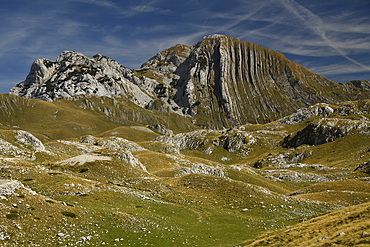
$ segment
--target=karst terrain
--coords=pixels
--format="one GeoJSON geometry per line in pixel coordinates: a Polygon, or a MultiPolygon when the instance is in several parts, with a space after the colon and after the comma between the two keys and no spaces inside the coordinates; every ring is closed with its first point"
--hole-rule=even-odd
{"type": "Polygon", "coordinates": [[[370,246],[370,82],[357,80],[344,83],[334,82],[310,71],[279,53],[257,45],[222,35],[212,34],[191,46],[177,44],[155,55],[137,69],[130,69],[103,55],[97,54],[90,58],[81,53],[73,51],[62,52],[55,61],[36,59],[24,81],[14,86],[8,94],[0,94],[0,246],[323,246],[370,246]]]}

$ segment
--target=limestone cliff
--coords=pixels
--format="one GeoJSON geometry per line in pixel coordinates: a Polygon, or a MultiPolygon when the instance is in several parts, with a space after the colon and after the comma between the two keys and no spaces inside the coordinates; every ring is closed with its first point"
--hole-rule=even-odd
{"type": "Polygon", "coordinates": [[[369,90],[361,84],[358,88],[355,83],[341,84],[333,82],[309,71],[303,67],[285,58],[282,54],[251,43],[241,41],[237,39],[221,35],[212,35],[205,37],[190,49],[176,46],[165,54],[157,55],[142,66],[159,71],[173,71],[173,80],[170,90],[174,91],[172,98],[185,113],[195,117],[197,125],[211,127],[231,126],[247,122],[256,123],[262,123],[274,120],[285,116],[300,108],[321,102],[330,103],[369,97],[369,90]],[[170,61],[178,61],[176,69],[176,64],[170,61]],[[179,53],[175,56],[176,49],[179,53]]]}

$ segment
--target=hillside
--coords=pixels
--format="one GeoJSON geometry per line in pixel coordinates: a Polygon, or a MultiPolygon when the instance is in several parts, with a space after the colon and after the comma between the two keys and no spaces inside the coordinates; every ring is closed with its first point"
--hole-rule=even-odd
{"type": "MultiPolygon", "coordinates": [[[[302,109],[291,115],[268,124],[248,124],[225,130],[196,129],[189,119],[178,115],[145,110],[135,105],[126,105],[107,97],[80,96],[74,99],[49,102],[10,95],[1,95],[2,104],[0,134],[1,170],[0,195],[2,201],[0,239],[2,246],[20,246],[30,244],[37,246],[52,246],[56,244],[76,246],[85,245],[90,246],[115,245],[119,246],[166,245],[203,246],[234,246],[252,240],[265,231],[284,229],[301,221],[311,219],[336,209],[369,202],[368,177],[366,163],[370,158],[370,147],[369,100],[347,102],[334,105],[320,104],[302,109]],[[318,128],[327,137],[314,145],[294,142],[296,136],[314,135],[318,128]],[[127,114],[117,114],[124,109],[127,114]],[[294,143],[293,148],[285,143],[294,143]]],[[[347,240],[354,243],[367,240],[366,236],[362,239],[347,240]]],[[[334,217],[342,214],[334,212],[327,217],[334,217]]]]}

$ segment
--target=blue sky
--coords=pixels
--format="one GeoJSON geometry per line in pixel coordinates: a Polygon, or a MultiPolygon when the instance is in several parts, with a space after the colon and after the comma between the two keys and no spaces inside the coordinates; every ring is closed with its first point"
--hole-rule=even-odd
{"type": "Polygon", "coordinates": [[[34,59],[45,58],[55,61],[56,57],[64,50],[72,50],[81,52],[89,56],[99,53],[110,57],[130,68],[137,68],[155,54],[178,43],[191,45],[200,40],[203,36],[215,33],[227,35],[258,44],[283,53],[290,59],[334,81],[343,82],[355,79],[370,80],[370,0],[195,0],[44,0],[0,0],[0,93],[7,93],[12,86],[24,80],[34,59]]]}

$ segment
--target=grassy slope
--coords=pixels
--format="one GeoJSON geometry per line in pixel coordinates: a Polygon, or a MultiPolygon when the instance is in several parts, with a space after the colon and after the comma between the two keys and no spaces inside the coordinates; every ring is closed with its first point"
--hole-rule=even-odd
{"type": "MultiPolygon", "coordinates": [[[[85,98],[83,97],[72,100],[60,100],[53,102],[48,102],[32,99],[25,99],[14,95],[0,94],[0,101],[1,105],[0,112],[0,127],[4,129],[22,129],[31,132],[43,140],[47,141],[66,138],[74,138],[89,134],[96,135],[124,126],[132,126],[137,125],[142,126],[149,124],[159,123],[170,128],[175,131],[187,131],[197,128],[190,123],[190,119],[185,118],[175,114],[148,111],[124,100],[119,98],[115,100],[108,98],[101,99],[94,97],[85,98]]],[[[129,133],[128,139],[133,138],[139,140],[133,133],[129,133]]],[[[156,135],[148,134],[148,138],[156,135]]],[[[146,140],[145,136],[142,140],[146,140]]]]}
{"type": "Polygon", "coordinates": [[[369,234],[362,236],[364,232],[370,232],[370,224],[369,220],[370,216],[370,203],[366,203],[334,211],[330,213],[298,224],[289,228],[266,234],[251,243],[250,243],[245,246],[330,246],[370,246],[370,236],[369,234]]]}

